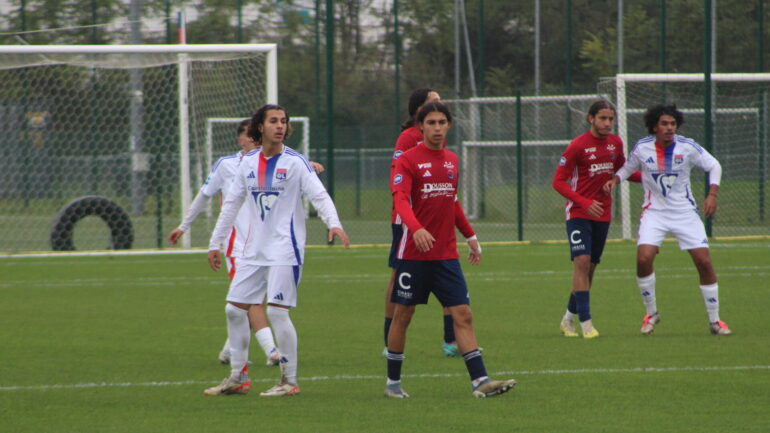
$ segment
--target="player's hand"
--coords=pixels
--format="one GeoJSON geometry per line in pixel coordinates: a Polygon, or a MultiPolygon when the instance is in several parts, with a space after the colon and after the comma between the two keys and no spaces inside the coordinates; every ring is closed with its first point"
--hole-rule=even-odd
{"type": "Polygon", "coordinates": [[[609,195],[617,184],[617,179],[618,178],[614,177],[613,178],[605,183],[602,188],[604,193],[609,195]]]}
{"type": "Polygon", "coordinates": [[[421,228],[415,232],[412,237],[419,252],[426,252],[430,250],[433,246],[435,239],[425,228],[421,228]]]}
{"type": "Polygon", "coordinates": [[[479,264],[481,259],[481,252],[482,250],[479,242],[476,238],[472,240],[468,240],[467,242],[469,246],[470,250],[468,258],[469,262],[473,265],[479,264]]]}
{"type": "Polygon", "coordinates": [[[208,253],[208,260],[211,267],[215,272],[219,270],[221,268],[222,262],[220,252],[219,250],[210,250],[208,253]]]}
{"type": "Polygon", "coordinates": [[[310,164],[314,170],[315,170],[316,174],[320,174],[325,171],[325,167],[321,164],[316,162],[310,161],[310,164]]]}
{"type": "Polygon", "coordinates": [[[703,203],[703,212],[706,217],[713,215],[717,210],[717,199],[715,195],[709,194],[706,198],[703,203]]]}
{"type": "Polygon", "coordinates": [[[339,237],[343,244],[344,248],[350,248],[350,243],[349,239],[347,235],[342,228],[336,227],[329,230],[328,242],[331,243],[335,236],[339,237]]]}
{"type": "Polygon", "coordinates": [[[586,209],[587,213],[591,216],[597,218],[601,217],[603,215],[604,211],[603,207],[603,203],[595,200],[593,200],[592,204],[586,209]]]}
{"type": "Polygon", "coordinates": [[[184,234],[184,231],[178,228],[170,232],[168,236],[168,239],[171,245],[175,245],[180,237],[184,234]]]}

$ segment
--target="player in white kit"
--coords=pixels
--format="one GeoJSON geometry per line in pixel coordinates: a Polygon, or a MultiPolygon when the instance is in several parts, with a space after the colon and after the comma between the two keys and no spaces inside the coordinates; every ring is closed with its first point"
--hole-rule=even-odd
{"type": "Polygon", "coordinates": [[[297,372],[297,334],[289,315],[289,308],[296,306],[297,288],[301,274],[306,236],[303,196],[310,200],[329,229],[329,241],[335,236],[340,237],[345,247],[349,247],[349,241],[339,221],[334,204],[308,161],[300,154],[282,143],[288,131],[289,116],[281,106],[267,105],[260,108],[252,119],[249,136],[262,144],[261,149],[243,158],[225,200],[210,242],[208,260],[214,271],[221,267],[220,246],[230,229],[239,211],[247,216],[249,223],[241,257],[236,259],[236,269],[227,297],[226,311],[231,352],[231,375],[219,385],[205,390],[204,395],[246,394],[252,385],[242,367],[246,366],[250,338],[247,311],[255,306],[259,306],[267,295],[267,311],[281,349],[281,378],[278,384],[260,395],[265,396],[298,395],[297,372]]]}
{"type": "Polygon", "coordinates": [[[669,233],[675,236],[681,249],[689,252],[699,274],[701,291],[709,318],[710,332],[716,335],[731,335],[729,327],[719,318],[719,304],[717,279],[709,253],[707,235],[699,215],[693,192],[690,185],[691,167],[698,167],[709,174],[709,192],[703,203],[703,214],[708,217],[717,211],[717,198],[722,170],[718,161],[707,151],[691,139],[675,134],[684,121],[683,114],[673,105],[657,105],[649,108],[645,114],[645,123],[651,135],[638,141],[630,153],[625,164],[604,187],[608,192],[618,183],[626,179],[636,170],[641,170],[644,195],[637,244],[637,281],[646,310],[641,329],[641,334],[650,335],[660,319],[656,303],[653,263],[664,237],[669,233]]]}
{"type": "MultiPolygon", "coordinates": [[[[212,168],[211,172],[193,201],[180,226],[169,233],[168,240],[174,246],[180,237],[189,230],[192,224],[200,213],[205,209],[211,197],[221,192],[221,197],[226,196],[233,178],[243,156],[259,148],[259,144],[249,137],[248,132],[251,118],[242,120],[238,125],[236,141],[241,148],[240,152],[219,158],[212,168]]],[[[256,338],[266,355],[267,359],[267,365],[278,365],[281,356],[277,349],[263,309],[249,309],[249,319],[256,338]]],[[[239,214],[225,243],[225,256],[230,280],[235,275],[235,258],[241,256],[243,244],[246,238],[247,229],[249,225],[247,216],[239,214]]],[[[230,364],[230,353],[229,340],[226,340],[218,357],[221,364],[230,364]]],[[[310,161],[316,173],[324,172],[324,167],[320,164],[310,161]]]]}
{"type": "MultiPolygon", "coordinates": [[[[222,157],[214,165],[210,174],[198,194],[193,201],[181,224],[169,234],[168,239],[172,245],[176,244],[179,238],[186,232],[197,217],[206,207],[210,199],[221,191],[222,197],[226,196],[232,180],[243,157],[259,147],[248,135],[248,128],[252,119],[246,119],[239,123],[237,130],[237,141],[243,150],[235,154],[222,157]]],[[[275,345],[274,339],[263,310],[254,308],[249,310],[249,319],[251,327],[255,332],[255,336],[266,355],[268,365],[277,365],[281,357],[275,345]]],[[[228,270],[228,274],[231,279],[235,273],[235,259],[241,256],[243,244],[245,240],[245,232],[248,226],[246,215],[239,214],[226,241],[226,248],[225,253],[228,270]]],[[[230,363],[230,353],[229,340],[226,340],[222,349],[219,354],[220,363],[226,364],[230,363]]]]}

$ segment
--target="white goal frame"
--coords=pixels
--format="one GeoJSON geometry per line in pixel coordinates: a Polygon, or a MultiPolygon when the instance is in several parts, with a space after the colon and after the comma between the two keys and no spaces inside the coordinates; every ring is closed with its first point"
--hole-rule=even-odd
{"type": "MultiPolygon", "coordinates": [[[[623,139],[624,153],[627,157],[629,148],[627,121],[627,115],[639,109],[627,108],[626,88],[628,82],[656,82],[663,83],[686,82],[705,82],[705,74],[690,73],[688,74],[619,74],[615,76],[618,135],[623,139]]],[[[711,81],[716,82],[770,82],[770,73],[715,73],[710,75],[711,81]]],[[[622,233],[623,239],[631,239],[631,226],[629,188],[628,182],[621,182],[620,187],[620,198],[622,233]]],[[[713,112],[737,112],[732,109],[718,109],[713,112]]],[[[703,114],[703,109],[695,110],[703,114]]]]}
{"type": "MultiPolygon", "coordinates": [[[[178,80],[179,132],[181,216],[179,220],[183,219],[192,202],[192,191],[190,178],[189,105],[188,86],[189,82],[188,67],[190,61],[186,54],[250,53],[267,53],[265,86],[266,103],[278,104],[277,45],[273,43],[265,44],[209,44],[189,45],[185,44],[173,45],[169,44],[147,45],[36,45],[0,46],[0,54],[38,54],[42,56],[49,55],[76,54],[84,55],[91,54],[176,54],[178,58],[178,80]]],[[[183,236],[182,241],[182,248],[191,248],[191,236],[183,236]]],[[[55,60],[46,59],[42,64],[57,64],[55,60]]]]}

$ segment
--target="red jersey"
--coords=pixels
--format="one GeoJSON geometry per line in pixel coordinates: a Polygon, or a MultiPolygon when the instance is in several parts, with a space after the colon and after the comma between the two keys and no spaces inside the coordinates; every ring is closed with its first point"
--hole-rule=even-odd
{"type": "Polygon", "coordinates": [[[466,238],[475,235],[456,200],[459,171],[459,162],[456,154],[446,149],[432,150],[423,145],[419,145],[401,155],[395,160],[391,174],[391,189],[396,210],[401,217],[405,228],[397,254],[398,259],[415,260],[446,260],[458,258],[455,231],[456,219],[458,227],[466,238]],[[418,251],[412,238],[412,233],[424,227],[436,240],[431,250],[424,252],[418,251]],[[462,214],[462,218],[456,214],[458,210],[462,214]],[[464,224],[460,224],[460,219],[464,220],[464,224]]]}
{"type": "MultiPolygon", "coordinates": [[[[615,172],[624,165],[623,143],[619,136],[611,134],[603,138],[597,138],[589,130],[574,139],[563,153],[555,172],[552,182],[553,188],[568,200],[566,204],[566,219],[577,218],[609,222],[611,218],[611,210],[612,196],[604,193],[602,189],[604,184],[613,178],[615,172]],[[590,216],[586,210],[594,200],[603,203],[604,214],[598,218],[590,216]]],[[[638,172],[628,180],[639,182],[638,172]]]]}
{"type": "MultiPolygon", "coordinates": [[[[423,141],[423,134],[416,125],[415,125],[402,131],[399,136],[396,143],[393,155],[394,160],[398,158],[403,153],[415,147],[419,143],[423,141]]],[[[391,224],[401,224],[401,220],[398,215],[395,209],[395,205],[392,205],[392,209],[391,224]]]]}

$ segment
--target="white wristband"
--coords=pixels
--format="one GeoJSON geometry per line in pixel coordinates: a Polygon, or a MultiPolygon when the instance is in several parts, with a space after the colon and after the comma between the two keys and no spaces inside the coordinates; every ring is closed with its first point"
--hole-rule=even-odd
{"type": "Polygon", "coordinates": [[[477,240],[477,235],[474,235],[466,239],[467,242],[474,241],[472,240],[477,240]]]}
{"type": "MultiPolygon", "coordinates": [[[[475,235],[471,237],[466,239],[466,243],[467,241],[470,249],[470,242],[476,240],[476,241],[478,240],[477,235],[475,235]]],[[[480,254],[482,253],[482,248],[480,243],[478,243],[478,248],[477,253],[480,254]]]]}

